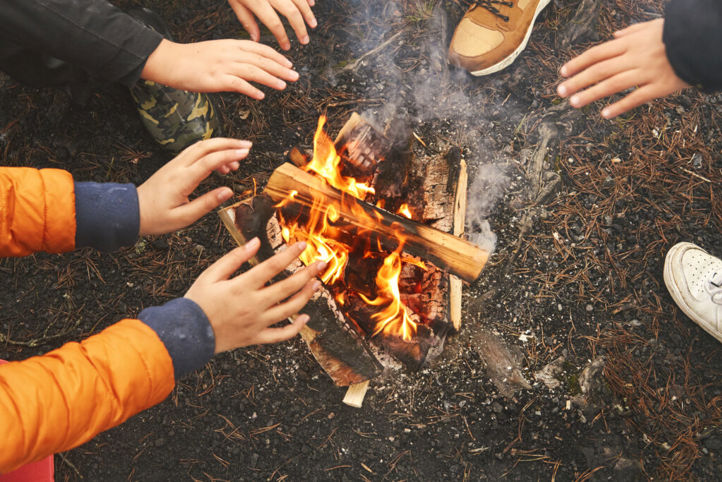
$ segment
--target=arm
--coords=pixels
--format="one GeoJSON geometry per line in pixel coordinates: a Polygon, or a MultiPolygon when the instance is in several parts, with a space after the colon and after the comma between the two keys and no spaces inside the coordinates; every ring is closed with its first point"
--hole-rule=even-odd
{"type": "Polygon", "coordinates": [[[5,0],[0,11],[0,19],[3,25],[1,35],[13,42],[56,57],[83,68],[97,78],[112,82],[118,82],[131,87],[138,79],[147,58],[156,48],[162,39],[161,35],[142,24],[104,0],[5,0]]]}
{"type": "MultiPolygon", "coordinates": [[[[214,332],[203,310],[193,300],[180,298],[161,306],[142,310],[138,320],[126,319],[79,343],[70,343],[45,355],[0,366],[0,425],[3,436],[0,440],[0,474],[55,452],[66,450],[86,442],[96,434],[119,424],[134,414],[163,400],[174,386],[174,380],[204,365],[213,354],[216,346],[214,332]]],[[[138,235],[170,231],[189,224],[230,197],[231,189],[220,187],[190,201],[187,197],[212,170],[228,171],[239,167],[239,161],[247,155],[251,143],[230,139],[212,139],[190,147],[162,168],[137,190],[133,185],[74,183],[69,173],[55,169],[0,168],[0,254],[17,256],[40,249],[53,252],[66,251],[83,244],[107,248],[134,242],[138,235]]]]}

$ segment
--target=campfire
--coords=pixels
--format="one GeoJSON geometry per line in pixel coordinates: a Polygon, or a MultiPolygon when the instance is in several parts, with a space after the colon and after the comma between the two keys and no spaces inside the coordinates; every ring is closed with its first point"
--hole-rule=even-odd
{"type": "Polygon", "coordinates": [[[411,155],[408,135],[384,135],[355,113],[334,141],[324,132],[325,118],[321,116],[314,138],[312,154],[306,155],[294,149],[289,156],[292,161],[276,169],[262,192],[221,211],[221,218],[239,243],[258,235],[262,244],[258,259],[265,259],[284,243],[307,241],[307,248],[299,259],[305,266],[324,259],[329,265],[321,277],[324,286],[304,310],[312,319],[301,333],[317,360],[338,386],[361,386],[361,400],[369,381],[395,360],[415,369],[441,351],[446,335],[460,326],[461,280],[472,281],[478,277],[489,254],[461,238],[466,184],[465,164],[455,152],[420,160],[411,155]]]}

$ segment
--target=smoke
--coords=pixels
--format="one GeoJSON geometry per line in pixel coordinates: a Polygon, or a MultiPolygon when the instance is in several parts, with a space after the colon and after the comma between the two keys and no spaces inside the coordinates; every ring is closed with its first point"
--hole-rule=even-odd
{"type": "Polygon", "coordinates": [[[363,112],[364,117],[379,126],[387,125],[391,119],[404,119],[408,125],[402,127],[407,130],[428,123],[445,122],[451,126],[452,143],[466,147],[464,153],[472,175],[467,195],[466,238],[492,252],[496,244],[496,238],[488,220],[509,181],[502,164],[489,155],[499,150],[491,138],[493,126],[484,110],[486,100],[466,94],[479,84],[464,71],[449,66],[447,60],[448,43],[459,16],[455,17],[453,25],[443,7],[453,2],[379,0],[350,0],[354,23],[359,29],[348,44],[355,46],[356,59],[363,58],[362,62],[353,66],[354,83],[367,85],[364,97],[368,99],[383,98],[383,105],[363,112]]]}
{"type": "Polygon", "coordinates": [[[491,253],[495,249],[497,237],[491,229],[488,219],[496,204],[504,194],[504,190],[510,180],[502,165],[494,163],[486,163],[479,166],[467,192],[466,228],[466,236],[470,241],[487,250],[491,253]]]}

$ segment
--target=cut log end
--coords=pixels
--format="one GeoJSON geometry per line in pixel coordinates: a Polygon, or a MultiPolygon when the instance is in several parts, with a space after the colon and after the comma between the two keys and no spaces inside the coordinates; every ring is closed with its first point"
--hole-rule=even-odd
{"type": "Polygon", "coordinates": [[[348,387],[346,394],[343,400],[344,404],[357,408],[361,408],[364,398],[369,386],[370,381],[367,380],[360,383],[353,384],[348,387]]]}

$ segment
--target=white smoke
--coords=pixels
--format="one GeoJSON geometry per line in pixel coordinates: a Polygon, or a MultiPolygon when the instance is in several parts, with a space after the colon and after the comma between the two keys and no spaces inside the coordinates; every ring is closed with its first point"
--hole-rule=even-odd
{"type": "MultiPolygon", "coordinates": [[[[359,79],[371,78],[366,98],[384,98],[382,107],[365,111],[363,116],[381,127],[393,118],[405,118],[411,126],[439,120],[451,123],[459,133],[454,141],[465,148],[465,157],[473,177],[468,189],[466,235],[471,241],[492,252],[496,244],[496,237],[488,220],[509,182],[502,165],[489,155],[498,148],[489,140],[494,124],[484,117],[483,99],[470,97],[466,92],[475,81],[466,72],[449,66],[447,60],[448,41],[451,25],[444,9],[437,5],[432,11],[428,2],[414,2],[415,7],[409,7],[410,2],[371,0],[352,0],[354,18],[362,20],[356,24],[364,27],[364,31],[355,42],[358,57],[373,51],[373,55],[366,55],[363,66],[355,70],[354,76],[359,79]],[[412,70],[397,64],[397,59],[406,55],[420,60],[421,65],[412,70]],[[419,25],[409,25],[408,16],[419,13],[419,25]],[[425,34],[420,36],[415,28],[420,29],[425,34]],[[408,30],[399,35],[400,27],[408,30]],[[416,12],[409,12],[409,8],[418,8],[416,12]]],[[[504,109],[513,109],[509,104],[504,109]]]]}

